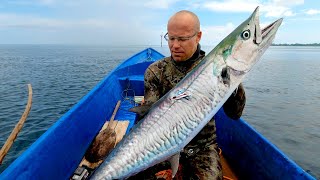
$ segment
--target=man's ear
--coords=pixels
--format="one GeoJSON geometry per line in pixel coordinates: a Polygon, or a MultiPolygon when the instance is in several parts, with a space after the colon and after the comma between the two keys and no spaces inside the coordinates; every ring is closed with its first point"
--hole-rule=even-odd
{"type": "Polygon", "coordinates": [[[197,35],[197,40],[196,38],[197,44],[200,42],[202,35],[202,31],[199,31],[197,35]]]}

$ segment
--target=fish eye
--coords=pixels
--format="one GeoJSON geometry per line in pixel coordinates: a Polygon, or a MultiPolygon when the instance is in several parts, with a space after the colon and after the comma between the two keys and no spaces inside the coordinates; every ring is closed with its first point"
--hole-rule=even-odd
{"type": "Polygon", "coordinates": [[[245,40],[249,39],[251,35],[250,30],[246,30],[242,32],[241,37],[245,40]]]}

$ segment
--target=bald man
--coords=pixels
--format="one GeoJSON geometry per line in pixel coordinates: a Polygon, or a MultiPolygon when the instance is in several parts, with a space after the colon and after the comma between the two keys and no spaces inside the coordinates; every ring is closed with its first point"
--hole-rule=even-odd
{"type": "MultiPolygon", "coordinates": [[[[206,53],[202,51],[199,43],[201,39],[202,33],[200,30],[200,23],[198,18],[193,12],[183,10],[176,13],[169,20],[167,26],[167,31],[165,38],[168,42],[171,54],[171,56],[155,62],[148,67],[145,73],[144,86],[145,84],[145,94],[144,96],[145,104],[152,105],[175,86],[179,81],[201,61],[206,53]]],[[[189,144],[185,147],[181,153],[180,164],[181,165],[177,174],[176,179],[222,179],[221,165],[218,150],[218,146],[216,140],[216,131],[214,118],[212,119],[189,144]]],[[[241,84],[238,89],[227,101],[223,107],[227,115],[233,119],[237,119],[241,116],[245,103],[245,93],[241,84]]],[[[162,178],[166,179],[166,173],[170,166],[169,162],[163,162],[140,173],[130,179],[157,179],[162,178]]]]}

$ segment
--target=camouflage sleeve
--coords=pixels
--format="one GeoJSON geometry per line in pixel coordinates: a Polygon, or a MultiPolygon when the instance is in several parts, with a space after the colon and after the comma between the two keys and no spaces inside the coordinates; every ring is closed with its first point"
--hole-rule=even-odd
{"type": "Polygon", "coordinates": [[[241,83],[238,87],[228,99],[223,106],[223,108],[226,114],[232,119],[239,119],[241,116],[245,105],[246,99],[244,88],[242,84],[241,83]]]}
{"type": "Polygon", "coordinates": [[[156,102],[156,101],[160,99],[160,83],[159,79],[149,66],[145,72],[144,77],[144,100],[146,105],[151,105],[156,102]]]}

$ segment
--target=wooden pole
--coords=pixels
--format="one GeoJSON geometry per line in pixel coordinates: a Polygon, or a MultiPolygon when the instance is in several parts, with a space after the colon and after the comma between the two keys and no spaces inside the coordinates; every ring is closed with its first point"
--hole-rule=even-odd
{"type": "Polygon", "coordinates": [[[120,99],[117,103],[112,115],[109,121],[108,127],[113,127],[110,125],[113,125],[113,122],[116,114],[120,106],[121,102],[120,99]]]}
{"type": "Polygon", "coordinates": [[[18,134],[22,128],[23,125],[25,121],[26,120],[31,108],[32,102],[32,88],[31,84],[28,84],[28,90],[29,92],[28,97],[28,101],[24,112],[21,118],[11,133],[7,140],[3,146],[0,151],[0,163],[1,165],[4,158],[8,152],[12,145],[18,134]]]}

